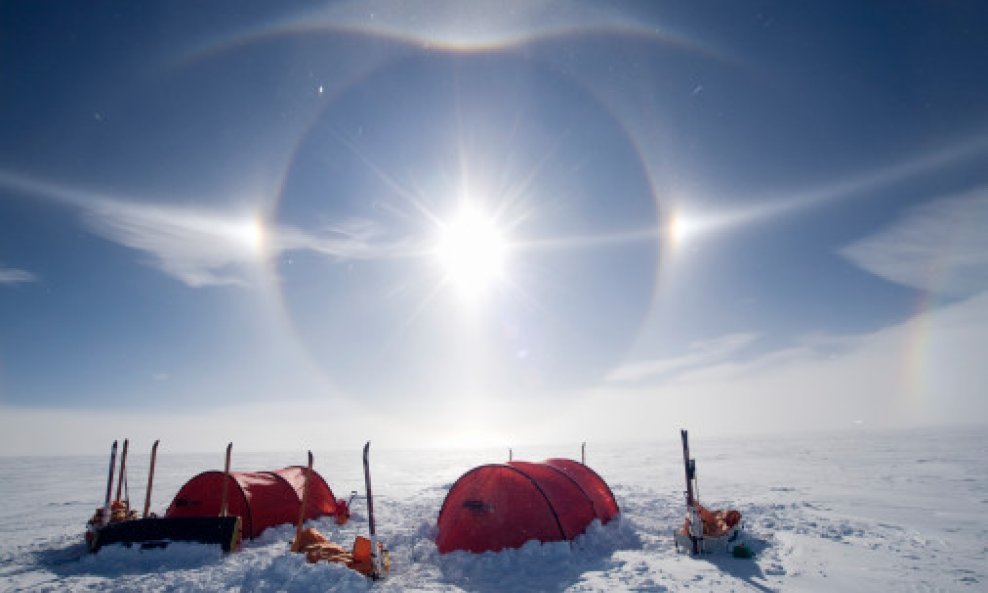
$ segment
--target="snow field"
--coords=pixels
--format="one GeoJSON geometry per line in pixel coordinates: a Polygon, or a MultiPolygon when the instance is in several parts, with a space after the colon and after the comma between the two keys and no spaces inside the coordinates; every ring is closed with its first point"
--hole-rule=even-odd
{"type": "MultiPolygon", "coordinates": [[[[391,549],[392,573],[388,581],[372,584],[358,574],[333,564],[310,565],[287,549],[294,530],[289,525],[268,530],[238,553],[224,556],[218,549],[194,544],[173,544],[163,551],[110,547],[90,556],[82,543],[83,525],[105,490],[106,458],[0,458],[0,591],[205,591],[305,593],[331,591],[582,591],[982,591],[988,582],[988,471],[988,430],[968,429],[961,431],[932,430],[879,434],[857,432],[799,437],[719,440],[691,434],[691,448],[697,463],[701,500],[712,507],[733,506],[742,510],[755,559],[716,555],[692,558],[675,550],[671,532],[683,519],[683,472],[677,438],[657,444],[589,446],[588,462],[610,485],[623,511],[620,519],[605,526],[594,523],[574,543],[527,544],[522,549],[476,555],[463,552],[439,555],[433,543],[435,521],[445,493],[460,474],[481,463],[503,461],[506,451],[374,451],[372,455],[379,535],[391,549]]],[[[162,512],[180,485],[200,471],[221,466],[221,455],[160,455],[152,510],[162,512]]],[[[359,451],[316,453],[316,466],[340,498],[363,488],[359,451]]],[[[341,528],[327,518],[309,523],[345,546],[366,529],[365,506],[358,496],[351,522],[341,528]]],[[[297,454],[234,454],[234,469],[272,469],[299,462],[297,454]]],[[[131,503],[144,501],[145,462],[132,446],[129,464],[131,503]]],[[[542,447],[524,451],[515,448],[515,457],[534,460],[569,454],[563,447],[542,447]]]]}

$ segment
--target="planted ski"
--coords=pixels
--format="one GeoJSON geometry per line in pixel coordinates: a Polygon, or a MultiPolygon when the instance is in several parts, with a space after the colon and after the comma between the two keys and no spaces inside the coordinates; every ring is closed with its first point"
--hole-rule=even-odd
{"type": "Polygon", "coordinates": [[[692,554],[699,554],[700,550],[700,538],[693,533],[693,526],[697,524],[699,519],[696,510],[696,501],[693,486],[695,475],[695,463],[691,460],[689,455],[688,434],[687,430],[681,430],[686,483],[686,499],[687,513],[690,518],[690,524],[691,528],[688,534],[691,542],[692,554]]]}
{"type": "Polygon", "coordinates": [[[125,481],[126,471],[126,463],[129,447],[129,439],[124,439],[122,452],[120,458],[120,466],[118,475],[116,495],[114,501],[122,501],[122,492],[125,481]]]}
{"type": "Polygon", "coordinates": [[[146,493],[145,503],[142,517],[146,519],[149,515],[153,482],[156,460],[156,456],[159,440],[156,440],[153,444],[151,452],[149,471],[146,493]]]}
{"type": "Polygon", "coordinates": [[[107,483],[105,498],[101,519],[100,521],[101,525],[106,525],[109,521],[110,515],[109,511],[110,507],[113,482],[116,459],[116,456],[118,444],[116,439],[111,446],[111,450],[107,483]]]}
{"type": "Polygon", "coordinates": [[[380,546],[377,539],[370,468],[369,463],[369,455],[370,441],[368,441],[363,448],[363,461],[365,480],[370,540],[370,557],[372,568],[369,576],[373,579],[379,579],[385,576],[387,569],[386,563],[382,557],[382,546],[380,546]]]}
{"type": "Polygon", "coordinates": [[[311,451],[308,451],[308,460],[307,469],[303,483],[302,496],[298,519],[297,521],[295,538],[290,548],[294,552],[300,552],[301,548],[303,523],[305,519],[310,478],[313,470],[313,455],[311,451]]]}
{"type": "Polygon", "coordinates": [[[228,514],[228,483],[230,479],[230,468],[232,449],[232,442],[230,442],[226,448],[224,472],[221,497],[221,504],[219,516],[225,518],[228,514]]]}

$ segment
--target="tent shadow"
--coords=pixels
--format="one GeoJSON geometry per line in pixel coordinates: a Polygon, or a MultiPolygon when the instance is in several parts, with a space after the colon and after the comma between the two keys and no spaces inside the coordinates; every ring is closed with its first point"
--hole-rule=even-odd
{"type": "Polygon", "coordinates": [[[764,593],[776,593],[777,590],[765,585],[766,575],[759,564],[754,560],[771,546],[766,540],[749,535],[745,540],[746,546],[753,552],[753,558],[737,558],[728,554],[713,554],[701,556],[700,559],[713,565],[719,570],[740,579],[753,588],[764,593]]]}
{"type": "Polygon", "coordinates": [[[104,547],[99,553],[90,553],[84,543],[73,543],[34,551],[29,554],[33,560],[30,564],[48,571],[59,577],[86,576],[96,576],[111,577],[123,574],[141,574],[155,571],[181,569],[193,569],[218,562],[222,557],[222,553],[218,546],[208,546],[196,544],[172,543],[167,548],[176,548],[165,553],[161,548],[143,548],[139,545],[116,544],[104,547]]]}
{"type": "Polygon", "coordinates": [[[440,563],[443,583],[474,593],[500,593],[504,591],[531,592],[564,590],[579,582],[585,572],[611,569],[610,554],[599,554],[594,557],[587,557],[581,553],[568,560],[551,559],[564,554],[532,555],[508,559],[491,557],[506,552],[478,554],[473,558],[465,558],[466,552],[453,552],[452,556],[463,555],[449,563],[440,563]]]}
{"type": "Polygon", "coordinates": [[[27,556],[32,560],[28,563],[32,566],[42,568],[58,574],[60,570],[77,564],[89,555],[87,545],[81,541],[69,542],[28,552],[27,556]]]}

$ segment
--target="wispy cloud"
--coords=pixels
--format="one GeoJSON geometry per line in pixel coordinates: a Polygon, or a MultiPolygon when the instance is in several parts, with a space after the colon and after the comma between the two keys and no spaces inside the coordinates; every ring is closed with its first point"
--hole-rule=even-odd
{"type": "Polygon", "coordinates": [[[633,439],[675,434],[675,429],[687,427],[709,435],[804,431],[864,426],[891,428],[942,424],[987,423],[988,403],[982,388],[988,381],[988,367],[983,364],[984,338],[988,329],[988,291],[971,298],[919,314],[903,322],[870,333],[833,336],[811,336],[781,350],[772,351],[744,360],[730,360],[694,366],[684,373],[635,384],[606,383],[569,402],[562,410],[552,401],[531,401],[531,416],[541,421],[525,423],[513,417],[515,430],[535,432],[544,438],[565,439],[575,425],[584,427],[587,439],[621,438],[633,439]]]}
{"type": "Polygon", "coordinates": [[[323,228],[316,232],[310,232],[294,227],[280,225],[271,230],[270,248],[279,251],[310,251],[341,260],[363,260],[421,256],[427,252],[426,245],[410,237],[396,238],[380,223],[367,219],[349,219],[323,228]]]}
{"type": "Polygon", "coordinates": [[[248,280],[245,268],[257,263],[263,239],[261,223],[249,214],[234,216],[224,213],[202,209],[152,204],[138,204],[105,200],[88,207],[84,215],[87,227],[96,234],[127,247],[150,254],[154,266],[192,287],[245,284],[248,280]]]}
{"type": "Polygon", "coordinates": [[[150,263],[191,287],[243,284],[247,281],[246,267],[257,260],[261,229],[256,219],[248,212],[231,213],[209,208],[170,205],[145,199],[129,198],[0,170],[0,185],[45,200],[80,210],[85,225],[91,232],[124,246],[151,255],[150,263]]]}
{"type": "Polygon", "coordinates": [[[988,187],[973,193],[929,202],[909,211],[900,219],[876,234],[841,249],[840,253],[854,263],[869,272],[895,283],[956,296],[970,296],[988,288],[988,187]]]}
{"type": "Polygon", "coordinates": [[[680,209],[675,209],[676,215],[687,223],[692,234],[715,233],[759,223],[886,189],[906,181],[941,171],[949,167],[988,155],[988,131],[980,130],[971,136],[948,146],[891,164],[844,177],[826,185],[758,196],[752,195],[735,201],[744,205],[740,208],[723,205],[707,208],[692,209],[687,205],[680,209]]]}
{"type": "MultiPolygon", "coordinates": [[[[390,237],[388,230],[375,221],[364,219],[345,220],[312,232],[285,225],[266,224],[259,215],[246,208],[235,211],[203,206],[183,206],[171,204],[164,200],[132,199],[0,171],[0,185],[46,200],[79,209],[87,230],[108,240],[150,256],[147,263],[191,287],[235,285],[248,285],[258,266],[266,259],[287,251],[310,251],[339,260],[362,259],[380,259],[421,255],[426,249],[411,238],[390,237]]],[[[24,282],[34,278],[19,270],[11,270],[0,278],[5,283],[24,282]]]]}
{"type": "Polygon", "coordinates": [[[4,267],[0,267],[0,285],[12,285],[36,282],[38,279],[34,273],[21,269],[4,267]]]}
{"type": "Polygon", "coordinates": [[[755,334],[733,334],[714,339],[695,342],[690,345],[688,353],[677,357],[635,361],[627,363],[613,370],[606,378],[611,382],[634,382],[664,376],[699,366],[712,364],[725,360],[753,342],[759,337],[755,334]]]}

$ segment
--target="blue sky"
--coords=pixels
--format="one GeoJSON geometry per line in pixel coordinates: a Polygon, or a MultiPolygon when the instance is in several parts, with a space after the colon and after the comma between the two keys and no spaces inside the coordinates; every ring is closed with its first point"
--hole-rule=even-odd
{"type": "Polygon", "coordinates": [[[988,180],[988,8],[977,2],[528,2],[506,3],[100,2],[81,4],[33,1],[0,4],[0,453],[102,451],[113,438],[164,439],[175,450],[213,449],[232,439],[248,448],[345,447],[369,438],[395,446],[456,446],[660,438],[681,425],[710,434],[988,422],[987,373],[979,355],[988,345],[988,180]]]}

